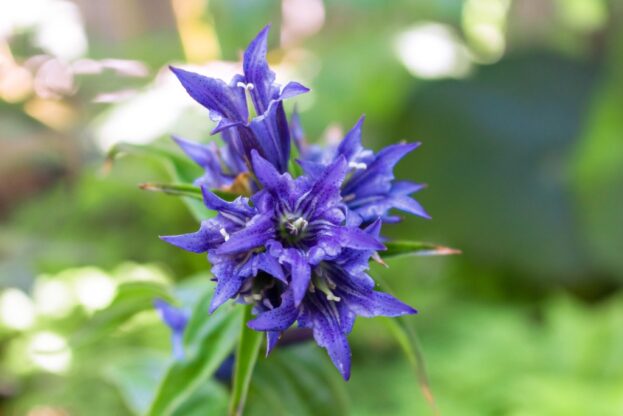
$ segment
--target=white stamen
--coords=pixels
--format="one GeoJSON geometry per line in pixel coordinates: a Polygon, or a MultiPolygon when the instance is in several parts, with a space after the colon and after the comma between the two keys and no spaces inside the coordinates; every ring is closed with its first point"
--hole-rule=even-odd
{"type": "Polygon", "coordinates": [[[224,229],[226,228],[221,228],[220,231],[220,233],[223,237],[225,241],[228,241],[230,237],[229,233],[224,229]]]}
{"type": "Polygon", "coordinates": [[[363,163],[353,162],[349,162],[348,166],[351,168],[353,168],[359,170],[364,170],[367,168],[367,164],[363,163]]]}
{"type": "Polygon", "coordinates": [[[308,226],[308,222],[305,218],[301,217],[299,217],[295,220],[290,222],[285,223],[288,230],[291,234],[297,235],[306,230],[307,226],[308,226]]]}
{"type": "Polygon", "coordinates": [[[254,84],[252,83],[245,83],[240,81],[235,85],[248,91],[250,91],[254,89],[254,84]]]}
{"type": "Polygon", "coordinates": [[[341,298],[334,295],[330,292],[329,291],[326,295],[327,300],[332,301],[340,302],[341,298]]]}

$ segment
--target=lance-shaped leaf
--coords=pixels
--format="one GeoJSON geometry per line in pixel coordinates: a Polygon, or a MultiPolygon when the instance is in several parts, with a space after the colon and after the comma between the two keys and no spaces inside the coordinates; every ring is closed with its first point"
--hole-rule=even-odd
{"type": "Polygon", "coordinates": [[[254,331],[247,326],[247,321],[252,318],[251,310],[251,306],[246,306],[244,315],[242,321],[240,339],[237,349],[235,362],[232,391],[229,408],[229,416],[242,416],[252,376],[254,370],[264,333],[259,331],[254,331]]]}
{"type": "MultiPolygon", "coordinates": [[[[113,162],[120,157],[124,155],[134,155],[154,158],[163,163],[172,179],[177,182],[191,184],[197,177],[201,176],[201,169],[190,159],[172,150],[152,144],[146,145],[138,145],[126,143],[118,143],[109,150],[105,164],[104,170],[110,170],[113,162]]],[[[192,198],[184,198],[184,201],[195,218],[199,220],[205,219],[211,216],[210,211],[206,209],[202,202],[192,198]]]]}
{"type": "Polygon", "coordinates": [[[153,309],[153,300],[158,297],[172,302],[172,298],[167,287],[160,283],[146,281],[136,282],[129,282],[119,285],[115,297],[109,306],[102,310],[96,312],[84,328],[79,331],[72,337],[71,342],[75,347],[94,342],[109,334],[129,319],[138,313],[147,310],[153,309]]]}
{"type": "Polygon", "coordinates": [[[206,314],[212,295],[212,290],[209,290],[195,308],[185,333],[185,340],[186,355],[184,359],[172,362],[158,389],[154,400],[147,414],[155,416],[172,414],[189,399],[195,390],[208,381],[213,374],[232,351],[238,340],[239,326],[242,312],[240,308],[223,308],[211,315],[206,314]]]}
{"type": "Polygon", "coordinates": [[[389,241],[384,243],[387,249],[380,254],[383,259],[393,257],[409,255],[426,256],[451,255],[460,254],[460,250],[447,247],[431,243],[414,241],[389,241]]]}
{"type": "MultiPolygon", "coordinates": [[[[408,316],[400,316],[392,318],[381,318],[383,323],[387,326],[391,333],[397,341],[415,372],[423,395],[433,411],[437,416],[439,413],[431,389],[426,369],[425,362],[418,338],[415,330],[408,320],[408,316]]],[[[387,284],[379,275],[376,279],[380,287],[385,292],[392,293],[387,284]]]]}

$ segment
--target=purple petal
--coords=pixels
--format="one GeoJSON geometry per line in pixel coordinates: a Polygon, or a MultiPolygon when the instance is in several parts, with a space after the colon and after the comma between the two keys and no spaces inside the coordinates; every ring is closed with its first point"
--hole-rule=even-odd
{"type": "Polygon", "coordinates": [[[259,155],[259,153],[254,151],[252,154],[252,161],[255,175],[259,181],[266,189],[270,193],[277,196],[287,197],[290,193],[289,181],[290,177],[288,173],[282,174],[279,173],[274,166],[265,159],[259,155]]]}
{"type": "Polygon", "coordinates": [[[412,214],[417,215],[424,218],[431,219],[431,217],[419,203],[414,199],[410,197],[406,196],[395,196],[390,198],[392,207],[406,212],[412,214]]]}
{"type": "Polygon", "coordinates": [[[246,123],[248,116],[244,91],[242,88],[235,86],[230,86],[221,80],[211,78],[195,73],[178,68],[170,67],[171,70],[177,77],[190,96],[199,103],[210,110],[212,116],[217,119],[226,119],[232,123],[246,123]]]}
{"type": "Polygon", "coordinates": [[[266,334],[266,356],[268,356],[272,351],[277,344],[281,336],[281,332],[279,331],[267,331],[266,334]]]}
{"type": "Polygon", "coordinates": [[[403,195],[407,195],[418,192],[423,189],[426,188],[426,184],[420,184],[407,181],[393,181],[391,191],[392,194],[403,195]]]}
{"type": "Polygon", "coordinates": [[[168,326],[174,331],[179,332],[183,332],[188,322],[189,318],[188,313],[181,309],[173,306],[161,299],[155,299],[154,302],[154,306],[158,311],[163,322],[168,326]]]}
{"type": "Polygon", "coordinates": [[[215,162],[218,163],[218,159],[212,150],[206,145],[186,140],[177,136],[173,136],[173,139],[179,146],[184,152],[189,157],[196,163],[201,167],[212,166],[215,162]]]}
{"type": "Polygon", "coordinates": [[[290,82],[284,86],[278,98],[282,100],[291,98],[310,91],[310,89],[297,82],[290,82]]]}
{"type": "Polygon", "coordinates": [[[309,193],[301,204],[302,211],[308,213],[313,213],[317,207],[325,207],[329,206],[333,207],[341,198],[340,193],[340,188],[346,174],[348,167],[346,160],[343,156],[339,156],[333,163],[326,168],[321,176],[314,183],[309,193]]]}
{"type": "Polygon", "coordinates": [[[229,220],[239,225],[244,226],[249,218],[253,216],[255,212],[248,204],[248,198],[240,197],[236,198],[235,200],[230,202],[222,199],[204,186],[201,187],[205,206],[210,209],[215,210],[229,220]]]}
{"type": "Polygon", "coordinates": [[[320,346],[326,349],[332,361],[345,380],[350,379],[351,355],[351,351],[344,331],[340,323],[340,316],[334,303],[315,296],[310,299],[312,299],[313,334],[316,341],[320,346]]]}
{"type": "Polygon", "coordinates": [[[220,233],[219,227],[213,222],[208,220],[202,222],[200,228],[197,232],[171,236],[160,236],[160,239],[185,250],[195,253],[203,253],[215,247],[223,241],[223,237],[220,233]]]}
{"type": "Polygon", "coordinates": [[[240,269],[238,273],[240,276],[251,277],[256,276],[260,270],[285,283],[288,283],[281,265],[276,258],[269,253],[266,252],[253,255],[240,269]]]}
{"type": "Polygon", "coordinates": [[[337,150],[337,154],[343,155],[348,162],[352,162],[355,157],[362,149],[361,140],[361,136],[362,126],[365,119],[365,115],[362,115],[352,129],[351,129],[340,143],[337,150]]]}
{"type": "Polygon", "coordinates": [[[209,313],[212,313],[219,307],[228,300],[236,296],[240,289],[244,280],[244,279],[234,275],[224,275],[217,278],[217,284],[209,309],[209,313]]]}
{"type": "Polygon", "coordinates": [[[216,252],[220,255],[234,254],[248,251],[255,248],[262,247],[271,239],[274,238],[275,233],[273,217],[268,216],[256,216],[249,221],[245,227],[231,234],[225,242],[217,248],[216,252]]]}
{"type": "Polygon", "coordinates": [[[372,317],[379,316],[394,317],[409,314],[417,314],[416,310],[392,296],[386,293],[375,291],[371,291],[368,293],[351,291],[351,290],[343,292],[341,290],[337,292],[344,297],[341,299],[348,304],[350,309],[358,315],[365,317],[372,317]]]}
{"type": "Polygon", "coordinates": [[[384,250],[385,246],[379,242],[377,238],[361,229],[357,228],[335,227],[334,232],[339,239],[343,247],[346,247],[359,250],[384,250]]]}
{"type": "Polygon", "coordinates": [[[289,127],[290,129],[290,135],[292,138],[298,151],[301,155],[304,153],[306,146],[305,136],[299,114],[296,105],[291,114],[289,127]]]}
{"type": "Polygon", "coordinates": [[[257,331],[284,331],[290,327],[298,317],[299,313],[298,309],[295,307],[292,292],[289,290],[282,295],[282,301],[279,307],[273,309],[260,314],[254,319],[248,322],[249,327],[257,331]]]}
{"type": "Polygon", "coordinates": [[[359,172],[351,178],[345,186],[343,193],[347,195],[353,194],[359,197],[389,192],[391,188],[391,181],[394,179],[393,170],[396,163],[407,154],[418,147],[421,143],[410,143],[408,144],[399,144],[387,146],[378,153],[373,161],[369,164],[365,170],[359,172]]]}
{"type": "Polygon", "coordinates": [[[281,261],[291,265],[291,286],[293,290],[294,303],[297,307],[300,304],[308,290],[311,278],[311,268],[305,255],[301,250],[295,249],[285,249],[280,259],[281,261]]]}
{"type": "Polygon", "coordinates": [[[255,136],[262,151],[262,156],[273,164],[281,174],[287,171],[290,149],[290,141],[289,130],[283,106],[283,103],[279,102],[268,110],[263,116],[253,119],[249,127],[255,136]]]}
{"type": "Polygon", "coordinates": [[[253,84],[253,88],[249,90],[258,115],[264,114],[267,110],[270,102],[273,97],[273,84],[275,79],[275,75],[270,69],[266,61],[268,33],[270,29],[270,25],[266,25],[259,33],[246,49],[243,59],[243,69],[247,83],[253,84]]]}

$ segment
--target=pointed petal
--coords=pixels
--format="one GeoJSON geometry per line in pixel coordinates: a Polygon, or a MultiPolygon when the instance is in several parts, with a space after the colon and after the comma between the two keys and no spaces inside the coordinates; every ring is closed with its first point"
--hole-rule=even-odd
{"type": "Polygon", "coordinates": [[[352,129],[351,129],[340,143],[337,150],[337,154],[343,155],[348,162],[352,162],[355,157],[362,149],[361,140],[361,132],[363,123],[365,119],[365,115],[362,115],[352,129]]]}
{"type": "Polygon", "coordinates": [[[358,228],[339,227],[335,227],[334,232],[338,237],[343,247],[346,247],[359,250],[384,250],[385,246],[374,236],[358,228]]]}
{"type": "Polygon", "coordinates": [[[290,135],[292,138],[298,151],[301,155],[304,153],[306,145],[305,136],[299,114],[296,105],[291,114],[289,127],[290,131],[290,135]]]}
{"type": "Polygon", "coordinates": [[[286,172],[290,153],[290,140],[289,131],[285,114],[283,103],[280,102],[275,105],[270,107],[264,115],[253,119],[249,127],[257,139],[262,151],[262,156],[272,163],[280,173],[286,172]]]}
{"type": "Polygon", "coordinates": [[[185,250],[196,253],[203,253],[215,247],[219,244],[223,242],[223,238],[219,231],[220,229],[217,224],[212,221],[208,220],[202,222],[200,228],[197,232],[185,234],[169,236],[160,236],[160,239],[185,250]]]}
{"type": "Polygon", "coordinates": [[[174,307],[165,301],[161,299],[156,299],[154,302],[154,306],[159,313],[162,320],[166,325],[170,327],[172,331],[182,333],[187,325],[189,318],[189,314],[182,309],[174,307]]]}
{"type": "Polygon", "coordinates": [[[245,225],[247,220],[255,214],[254,209],[249,206],[249,199],[244,197],[239,197],[230,202],[219,197],[203,185],[201,188],[205,206],[210,209],[218,212],[231,221],[243,226],[245,225]]]}
{"type": "Polygon", "coordinates": [[[282,301],[280,306],[274,309],[261,313],[254,319],[248,322],[249,327],[257,331],[284,331],[292,325],[299,315],[299,310],[294,305],[293,293],[290,289],[282,294],[282,301]]]}
{"type": "Polygon", "coordinates": [[[280,94],[279,99],[283,100],[291,98],[310,91],[310,89],[297,82],[290,82],[284,86],[280,94]]]}
{"type": "Polygon", "coordinates": [[[263,247],[267,242],[275,236],[274,222],[271,216],[262,216],[258,215],[250,220],[245,227],[231,234],[227,240],[216,249],[217,254],[222,255],[232,254],[245,252],[259,247],[263,247]]]}
{"type": "Polygon", "coordinates": [[[285,249],[280,259],[281,261],[290,265],[291,269],[291,286],[293,291],[294,303],[297,307],[300,304],[308,290],[311,279],[311,268],[305,255],[301,250],[295,249],[285,249]]]}
{"type": "Polygon", "coordinates": [[[431,217],[420,204],[419,202],[412,198],[407,196],[396,196],[391,198],[391,203],[392,207],[406,212],[415,215],[428,219],[431,219],[431,217]]]}
{"type": "Polygon", "coordinates": [[[340,188],[348,169],[346,159],[340,155],[333,163],[326,168],[320,177],[316,180],[307,196],[300,206],[303,212],[310,214],[314,212],[319,207],[332,207],[341,199],[340,188]]]}
{"type": "Polygon", "coordinates": [[[350,291],[346,292],[337,291],[343,295],[343,300],[348,303],[350,309],[358,315],[365,317],[372,317],[379,316],[394,317],[409,314],[417,314],[416,310],[392,296],[386,293],[375,291],[368,292],[370,293],[350,291]]]}
{"type": "Polygon", "coordinates": [[[178,68],[170,67],[171,70],[177,77],[190,96],[199,103],[210,110],[212,116],[216,119],[226,119],[233,123],[246,123],[248,115],[244,90],[236,86],[230,86],[221,80],[211,78],[195,73],[178,68]]]}
{"type": "Polygon", "coordinates": [[[273,97],[273,84],[275,79],[275,75],[270,69],[266,60],[267,48],[267,39],[270,28],[270,25],[266,25],[252,41],[247,48],[244,54],[243,61],[243,69],[245,77],[247,83],[253,84],[253,88],[249,90],[258,115],[262,115],[267,111],[270,101],[273,97]]]}
{"type": "Polygon", "coordinates": [[[403,195],[407,195],[418,192],[423,189],[426,188],[426,184],[415,183],[408,181],[393,181],[391,191],[392,194],[403,195]]]}
{"type": "Polygon", "coordinates": [[[218,162],[218,159],[209,146],[202,144],[186,140],[182,138],[177,136],[172,136],[173,139],[184,152],[190,158],[201,167],[212,166],[214,162],[218,162]]]}
{"type": "Polygon", "coordinates": [[[276,258],[269,253],[266,252],[255,254],[239,269],[238,273],[240,276],[253,277],[257,275],[260,270],[266,272],[271,276],[287,284],[287,280],[285,276],[281,265],[276,258]]]}
{"type": "Polygon", "coordinates": [[[281,332],[279,331],[267,331],[266,334],[266,356],[268,356],[272,351],[277,344],[281,336],[281,332]]]}
{"type": "MultiPolygon", "coordinates": [[[[326,349],[332,361],[345,380],[350,379],[351,355],[351,351],[345,333],[340,322],[340,316],[334,302],[327,301],[315,295],[312,299],[313,332],[314,338],[318,344],[326,349]]],[[[346,325],[348,328],[352,325],[346,325]]]]}
{"type": "Polygon", "coordinates": [[[209,313],[212,313],[219,307],[228,300],[236,296],[240,289],[244,280],[244,279],[234,275],[223,275],[217,279],[217,284],[209,309],[209,313]]]}
{"type": "Polygon", "coordinates": [[[287,197],[290,192],[289,183],[288,185],[289,174],[280,174],[272,164],[262,157],[255,150],[252,154],[252,159],[254,171],[257,178],[267,191],[274,195],[278,196],[287,197]]]}
{"type": "Polygon", "coordinates": [[[359,197],[389,192],[391,188],[391,182],[394,178],[393,169],[397,162],[410,152],[419,147],[420,143],[409,143],[403,144],[390,145],[380,151],[366,169],[355,174],[348,182],[345,186],[343,191],[345,195],[354,194],[359,197]]]}

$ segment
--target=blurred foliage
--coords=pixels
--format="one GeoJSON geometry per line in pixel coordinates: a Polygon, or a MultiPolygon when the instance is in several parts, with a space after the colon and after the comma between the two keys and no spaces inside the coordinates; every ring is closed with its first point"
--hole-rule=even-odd
{"type": "MultiPolygon", "coordinates": [[[[398,167],[398,176],[428,183],[429,188],[418,196],[435,220],[412,220],[390,228],[389,237],[436,242],[463,250],[462,257],[442,260],[407,257],[387,260],[391,267],[372,270],[421,313],[407,322],[418,330],[436,403],[443,415],[618,415],[623,413],[623,361],[618,357],[623,346],[623,256],[623,145],[623,62],[622,9],[619,0],[462,0],[425,1],[325,0],[323,29],[287,50],[273,51],[270,60],[303,77],[314,91],[298,100],[308,139],[318,142],[333,121],[347,129],[365,112],[364,144],[375,149],[402,139],[421,140],[424,145],[398,167]],[[435,80],[412,75],[395,53],[395,36],[425,22],[445,25],[470,54],[470,70],[464,78],[435,80]],[[468,7],[489,28],[501,30],[502,49],[492,54],[469,22],[468,7]]],[[[197,228],[181,200],[139,190],[138,183],[189,179],[187,168],[162,170],[159,158],[144,158],[127,151],[106,175],[97,130],[137,97],[144,103],[159,100],[157,74],[164,64],[189,59],[174,3],[135,1],[105,3],[80,2],[89,42],[87,59],[122,58],[140,60],[150,70],[148,77],[122,77],[110,69],[97,74],[77,74],[71,94],[46,101],[43,113],[34,112],[32,104],[42,101],[32,92],[23,99],[0,102],[0,334],[0,413],[21,415],[37,409],[91,415],[143,414],[148,409],[165,374],[180,371],[183,401],[173,387],[171,415],[224,414],[229,398],[229,381],[220,377],[216,363],[233,352],[233,344],[215,342],[207,321],[192,323],[205,348],[221,347],[214,361],[202,360],[187,339],[188,362],[175,364],[170,356],[169,333],[150,306],[153,296],[170,297],[186,308],[197,308],[210,285],[205,259],[164,244],[156,236],[197,228]],[[131,98],[109,103],[92,103],[100,93],[133,90],[131,98]],[[44,116],[60,107],[70,116],[60,126],[44,116]],[[48,351],[36,350],[41,339],[58,348],[48,351]]],[[[248,414],[432,414],[415,377],[388,330],[379,320],[359,320],[352,336],[354,360],[352,381],[344,384],[319,348],[308,344],[280,347],[268,358],[260,357],[249,391],[248,414]]],[[[283,19],[281,1],[196,0],[203,31],[214,29],[224,59],[236,60],[247,40],[269,21],[274,25],[270,43],[277,48],[283,19]]],[[[169,152],[174,146],[164,136],[176,132],[207,141],[211,124],[201,110],[187,108],[165,95],[175,120],[158,132],[156,146],[169,152]]],[[[25,28],[6,41],[17,64],[46,51],[33,44],[33,28],[25,28]]],[[[144,106],[131,114],[130,121],[159,124],[144,106]]]]}

